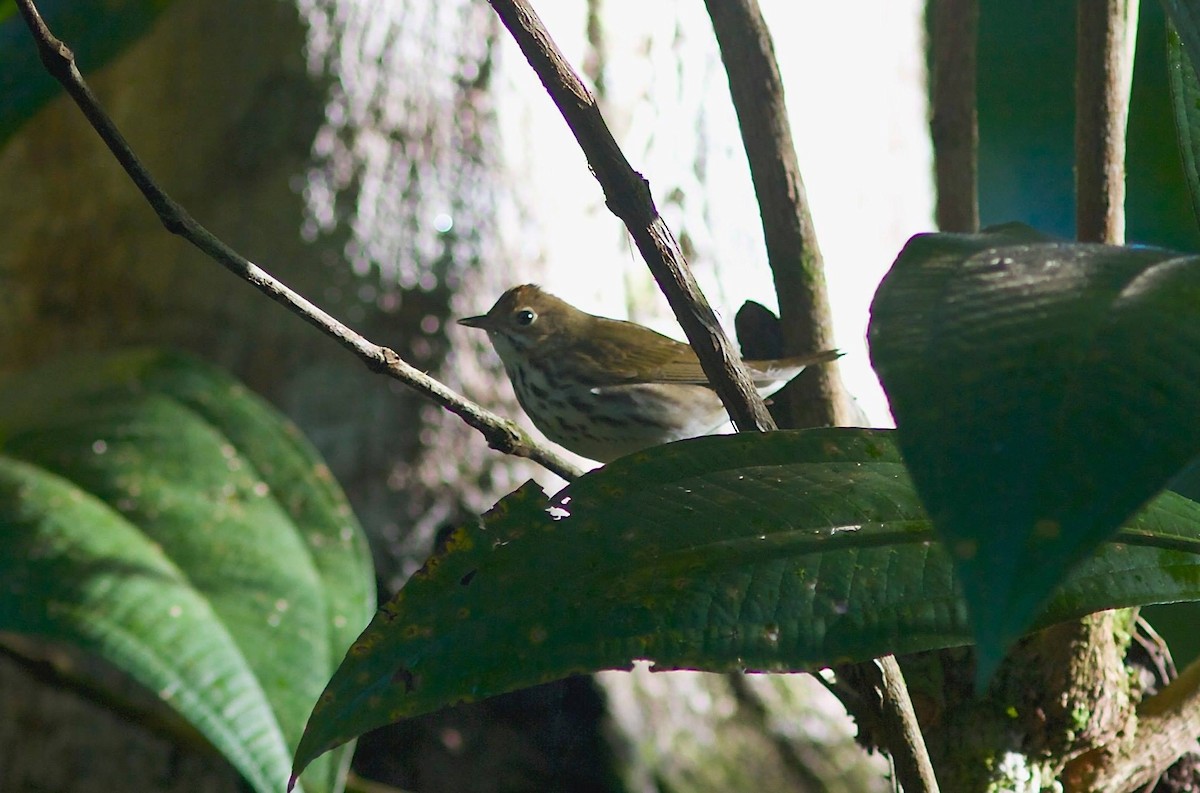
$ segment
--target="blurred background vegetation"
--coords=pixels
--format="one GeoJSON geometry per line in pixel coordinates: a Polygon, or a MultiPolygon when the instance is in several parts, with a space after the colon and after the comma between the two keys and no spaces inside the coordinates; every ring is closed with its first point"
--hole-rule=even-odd
{"type": "MultiPolygon", "coordinates": [[[[1048,233],[1068,238],[1074,235],[1073,143],[1074,137],[1074,4],[1019,0],[984,0],[980,6],[978,69],[980,209],[983,226],[1020,220],[1048,233]]],[[[1158,2],[1141,3],[1132,100],[1128,133],[1127,234],[1128,243],[1165,246],[1188,251],[1200,250],[1200,238],[1183,177],[1166,75],[1164,11],[1158,2]]]]}

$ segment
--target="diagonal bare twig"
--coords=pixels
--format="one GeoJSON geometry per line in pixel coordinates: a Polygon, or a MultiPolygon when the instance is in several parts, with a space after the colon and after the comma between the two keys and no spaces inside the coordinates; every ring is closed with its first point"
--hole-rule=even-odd
{"type": "Polygon", "coordinates": [[[895,656],[889,654],[876,659],[878,677],[875,684],[881,695],[884,717],[882,726],[888,741],[888,751],[894,762],[896,776],[907,793],[938,793],[939,787],[902,671],[895,656]]]}
{"type": "Polygon", "coordinates": [[[32,0],[16,0],[19,11],[32,34],[45,69],[63,86],[158,215],[166,230],[184,238],[234,274],[350,350],[371,370],[395,378],[457,416],[484,436],[490,447],[507,454],[528,458],[568,481],[578,477],[582,471],[561,456],[531,439],[512,422],[488,411],[405,362],[394,350],[371,342],[244,257],[206,229],[159,186],[94,95],[77,68],[72,50],[50,32],[32,0]]]}
{"type": "Polygon", "coordinates": [[[736,353],[702,294],[674,238],[655,207],[647,182],[628,162],[605,123],[595,99],[557,47],[527,0],[488,0],[524,54],[574,134],[604,192],[608,208],[624,222],[677,317],[708,378],[739,430],[775,430],[775,424],[736,353]]]}

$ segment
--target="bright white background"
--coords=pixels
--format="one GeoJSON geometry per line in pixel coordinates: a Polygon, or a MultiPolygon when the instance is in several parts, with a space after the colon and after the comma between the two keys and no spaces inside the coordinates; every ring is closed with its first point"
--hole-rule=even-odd
{"type": "MultiPolygon", "coordinates": [[[[825,261],[843,377],[874,426],[891,425],[886,402],[869,363],[864,337],[874,288],[909,235],[932,229],[931,157],[927,123],[921,3],[914,0],[831,3],[814,0],[762,0],[782,70],[798,155],[825,261]]],[[[677,237],[687,236],[696,251],[690,260],[708,297],[730,330],[734,311],[748,298],[776,307],[752,189],[720,59],[703,5],[695,0],[605,0],[601,52],[605,89],[601,102],[607,121],[634,166],[648,178],[657,204],[677,237]]],[[[501,255],[515,258],[514,272],[535,273],[549,290],[593,313],[637,319],[681,339],[682,335],[620,224],[604,207],[601,193],[566,126],[514,44],[507,41],[500,62],[500,115],[506,162],[522,189],[511,217],[502,218],[510,239],[501,255]]],[[[587,44],[583,3],[540,3],[543,20],[577,71],[596,61],[595,49],[587,44]]]]}

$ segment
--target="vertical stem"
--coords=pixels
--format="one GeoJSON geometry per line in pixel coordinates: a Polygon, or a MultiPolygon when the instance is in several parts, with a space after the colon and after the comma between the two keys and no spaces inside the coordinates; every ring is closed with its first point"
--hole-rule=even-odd
{"type": "Polygon", "coordinates": [[[879,687],[885,709],[883,728],[888,740],[888,749],[894,762],[896,775],[906,793],[938,793],[939,787],[925,742],[916,717],[902,671],[895,656],[890,654],[876,660],[879,670],[879,687]]]}
{"type": "MultiPolygon", "coordinates": [[[[772,39],[756,0],[705,0],[723,60],[759,206],[768,258],[779,302],[786,354],[803,354],[833,347],[832,324],[824,273],[824,266],[797,159],[772,39]]],[[[814,370],[793,385],[791,427],[843,425],[851,423],[850,404],[835,365],[825,365],[814,370]]]]}
{"type": "Polygon", "coordinates": [[[1076,235],[1082,241],[1123,244],[1125,235],[1124,205],[1126,129],[1132,80],[1138,11],[1138,0],[1077,0],[1076,120],[1075,136],[1076,156],[1076,235]]]}
{"type": "MultiPolygon", "coordinates": [[[[797,159],[773,42],[756,0],[705,0],[721,52],[761,214],[766,247],[780,305],[786,352],[795,353],[826,349],[832,345],[831,315],[824,277],[824,266],[797,159]]],[[[869,684],[879,693],[881,714],[890,752],[895,760],[897,776],[907,793],[934,793],[939,790],[899,664],[890,654],[864,666],[873,670],[869,684]]],[[[818,369],[819,375],[796,384],[805,389],[792,403],[792,426],[849,424],[849,403],[835,367],[818,369]]]]}
{"type": "Polygon", "coordinates": [[[933,18],[932,49],[933,53],[931,134],[934,150],[937,199],[936,218],[939,229],[945,232],[976,232],[979,227],[978,191],[978,128],[976,98],[978,0],[934,0],[932,7],[933,18]]]}

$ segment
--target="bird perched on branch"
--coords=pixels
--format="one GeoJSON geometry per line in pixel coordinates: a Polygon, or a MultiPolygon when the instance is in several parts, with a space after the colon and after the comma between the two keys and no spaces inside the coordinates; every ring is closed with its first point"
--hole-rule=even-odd
{"type": "MultiPolygon", "coordinates": [[[[461,319],[458,323],[486,331],[505,368],[520,403],[539,430],[551,440],[580,455],[603,462],[661,443],[710,433],[729,421],[722,404],[709,382],[692,347],[639,324],[591,315],[533,285],[520,285],[507,290],[485,315],[461,319]]],[[[744,362],[759,392],[764,398],[780,389],[808,366],[835,360],[841,353],[829,350],[803,356],[744,362]]]]}

